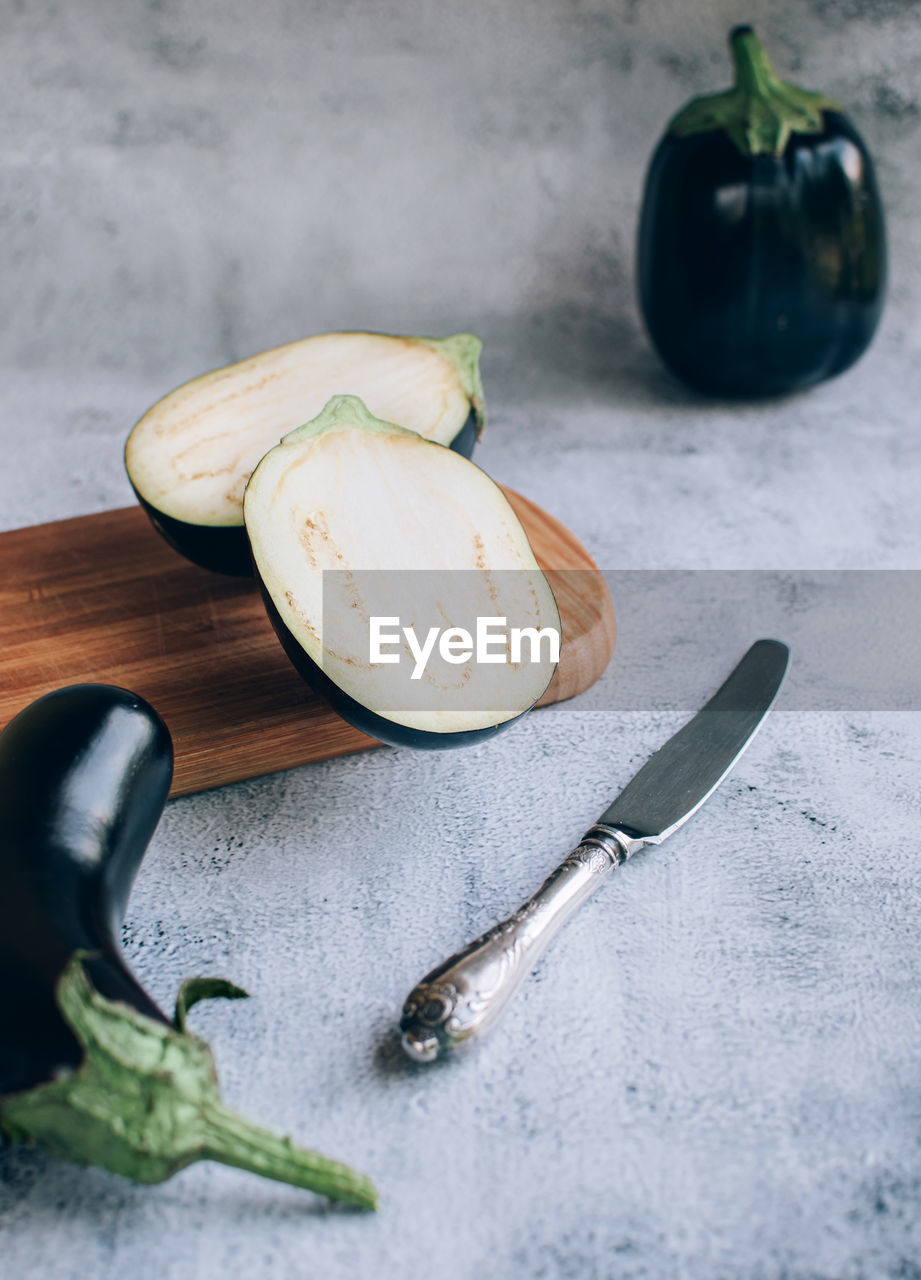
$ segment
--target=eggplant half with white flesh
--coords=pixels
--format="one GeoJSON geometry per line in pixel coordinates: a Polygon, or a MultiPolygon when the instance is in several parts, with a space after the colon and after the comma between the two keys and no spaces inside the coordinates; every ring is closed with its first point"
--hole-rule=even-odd
{"type": "Polygon", "coordinates": [[[408,429],[376,418],[356,396],[335,397],[315,420],[290,433],[260,461],[245,491],[244,515],[254,563],[269,615],[287,653],[307,682],[347,720],[372,737],[389,744],[434,748],[462,745],[494,734],[528,710],[543,694],[555,671],[561,638],[557,605],[518,519],[500,488],[472,462],[408,429]]]}
{"type": "Polygon", "coordinates": [[[649,334],[664,363],[682,380],[705,393],[733,397],[776,395],[802,389],[844,371],[860,357],[876,332],[883,308],[887,270],[884,216],[871,157],[857,130],[833,100],[779,80],[752,28],[739,26],[729,36],[737,83],[729,91],[692,100],[671,122],[649,165],[641,213],[637,256],[639,301],[649,334]]]}
{"type": "Polygon", "coordinates": [[[275,348],[188,382],[158,401],[138,422],[127,439],[125,465],[136,496],[157,530],[184,556],[205,568],[243,576],[252,572],[243,520],[243,491],[258,461],[288,432],[315,417],[334,394],[357,394],[379,417],[396,422],[469,457],[485,425],[485,403],[479,369],[480,340],[468,333],[440,339],[348,332],[318,335],[275,348]]]}
{"type": "Polygon", "coordinates": [[[37,1146],[57,1157],[104,1168],[142,1183],[158,1183],[197,1160],[210,1159],[361,1206],[375,1207],[377,1193],[367,1177],[245,1120],[222,1103],[210,1048],[187,1029],[187,1013],[197,1001],[214,996],[236,998],[247,994],[224,979],[197,977],[182,983],[171,1022],[126,966],[120,936],[129,891],[169,793],[173,760],[172,742],[164,722],[148,703],[128,691],[108,685],[84,684],[56,690],[26,707],[0,734],[0,1140],[37,1146]]]}

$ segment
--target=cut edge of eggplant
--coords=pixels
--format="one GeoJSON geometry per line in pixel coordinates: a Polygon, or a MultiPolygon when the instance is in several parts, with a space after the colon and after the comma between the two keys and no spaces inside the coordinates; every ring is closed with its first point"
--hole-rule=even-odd
{"type": "Polygon", "coordinates": [[[184,557],[209,570],[245,576],[252,572],[243,524],[242,495],[250,474],[261,459],[286,433],[314,417],[334,394],[354,393],[387,409],[379,416],[399,422],[469,458],[485,428],[486,410],[479,364],[482,342],[472,334],[460,333],[441,339],[351,331],[316,335],[277,347],[187,381],[156,402],[133,427],[124,449],[125,466],[134,494],[157,531],[184,557]],[[406,365],[406,352],[427,353],[414,376],[421,385],[413,387],[412,365],[406,365]],[[352,367],[330,374],[330,360],[352,367]],[[419,410],[427,399],[434,407],[430,413],[419,410]],[[185,454],[184,473],[178,461],[182,450],[185,454]],[[240,434],[248,433],[251,439],[241,445],[240,434]]]}
{"type": "Polygon", "coordinates": [[[560,628],[559,613],[550,586],[537,563],[524,530],[499,486],[474,464],[400,426],[377,419],[357,397],[335,397],[316,419],[288,434],[262,461],[247,486],[244,504],[246,526],[257,577],[268,614],[286,653],[303,678],[348,721],[374,739],[394,745],[435,748],[466,744],[493,735],[528,711],[542,697],[555,671],[555,663],[533,663],[528,680],[521,662],[507,678],[518,683],[503,707],[479,706],[463,711],[381,709],[369,695],[378,676],[359,652],[343,658],[327,653],[322,632],[322,578],[324,569],[453,571],[479,569],[527,571],[527,587],[535,601],[537,626],[560,628]],[[405,537],[394,530],[400,515],[415,498],[428,513],[439,512],[432,534],[457,539],[438,563],[428,539],[419,545],[417,528],[405,537]],[[353,466],[365,468],[353,491],[343,492],[343,484],[325,484],[319,467],[348,466],[351,449],[353,466]],[[402,440],[418,461],[405,464],[405,453],[388,469],[368,446],[374,441],[402,440]],[[492,512],[492,527],[480,531],[464,502],[471,492],[470,485],[492,512]],[[319,460],[324,439],[337,447],[343,458],[319,460]],[[367,535],[356,533],[356,546],[347,546],[356,519],[366,521],[367,535]],[[482,545],[481,532],[496,539],[495,546],[482,545]],[[474,538],[475,557],[464,544],[465,537],[474,538]],[[312,485],[324,507],[313,507],[312,485]],[[343,439],[345,433],[357,433],[360,443],[343,439]],[[375,485],[386,495],[375,504],[375,485]],[[293,517],[293,502],[301,502],[300,515],[293,517]],[[414,489],[413,465],[420,471],[414,489]],[[400,503],[393,495],[402,483],[400,503]]]}

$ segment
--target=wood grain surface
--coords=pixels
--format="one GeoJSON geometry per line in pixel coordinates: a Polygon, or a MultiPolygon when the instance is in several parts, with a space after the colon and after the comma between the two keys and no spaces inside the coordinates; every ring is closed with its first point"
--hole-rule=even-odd
{"type": "MultiPolygon", "coordinates": [[[[172,730],[176,756],[172,795],[184,794],[376,746],[320,701],[297,675],[279,645],[253,582],[212,574],[185,561],[157,535],[138,506],[0,533],[0,728],[37,696],[78,681],[121,685],[149,700],[172,730]]],[[[557,597],[564,632],[560,666],[541,703],[560,701],[584,690],[600,676],[612,655],[615,638],[614,608],[604,580],[584,548],[564,526],[525,498],[507,491],[557,597]]]]}

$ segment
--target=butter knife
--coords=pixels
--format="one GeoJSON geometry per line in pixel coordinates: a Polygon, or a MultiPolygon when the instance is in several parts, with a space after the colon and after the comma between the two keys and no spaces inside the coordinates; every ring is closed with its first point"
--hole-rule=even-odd
{"type": "Polygon", "coordinates": [[[414,1061],[426,1063],[460,1047],[478,1042],[493,1026],[559,928],[614,870],[643,847],[659,844],[681,827],[704,803],[734,766],[768,713],[783,680],[790,654],[786,644],[765,638],[756,642],[705,706],[667,742],[644,765],[567,858],[553,872],[534,896],[509,917],[429,973],[412,991],[404,1004],[400,1025],[403,1048],[414,1061]]]}

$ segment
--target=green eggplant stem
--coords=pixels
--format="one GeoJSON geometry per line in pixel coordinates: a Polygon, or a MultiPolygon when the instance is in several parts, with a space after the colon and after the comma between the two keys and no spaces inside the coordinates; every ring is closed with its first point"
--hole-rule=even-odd
{"type": "Polygon", "coordinates": [[[802,89],[779,78],[775,73],[764,47],[752,28],[748,25],[735,27],[729,34],[729,48],[736,76],[734,86],[722,92],[692,99],[670,122],[667,134],[678,138],[719,131],[724,131],[744,156],[781,156],[792,134],[815,134],[824,130],[824,111],[841,111],[836,103],[824,95],[802,89]]]}
{"type": "Polygon", "coordinates": [[[747,25],[734,27],[729,36],[729,47],[736,78],[736,86],[748,93],[763,96],[780,84],[762,43],[752,28],[747,25]]]}
{"type": "Polygon", "coordinates": [[[222,979],[197,978],[183,985],[177,1005],[176,1027],[146,1016],[124,1002],[108,1000],[93,988],[84,968],[85,953],[76,952],[55,985],[60,1012],[83,1048],[81,1066],[25,1091],[0,1097],[0,1131],[7,1139],[40,1147],[56,1157],[103,1168],[144,1184],[160,1183],[194,1162],[209,1159],[367,1209],[377,1208],[377,1192],[368,1177],[253,1124],[224,1106],[209,1045],[185,1029],[186,1012],[199,1000],[216,996],[239,998],[246,993],[222,979]]]}
{"type": "Polygon", "coordinates": [[[289,1139],[257,1126],[223,1106],[214,1106],[206,1109],[202,1119],[203,1147],[201,1158],[208,1159],[367,1209],[376,1209],[378,1205],[377,1193],[372,1180],[347,1166],[310,1150],[295,1146],[289,1139]]]}

